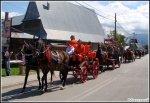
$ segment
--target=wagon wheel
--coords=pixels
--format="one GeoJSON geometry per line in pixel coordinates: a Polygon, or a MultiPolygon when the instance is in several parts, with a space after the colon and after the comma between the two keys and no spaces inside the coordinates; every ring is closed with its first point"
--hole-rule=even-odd
{"type": "Polygon", "coordinates": [[[98,76],[99,71],[98,66],[99,68],[99,64],[96,60],[93,64],[93,69],[92,74],[93,72],[93,77],[95,80],[98,76]]]}
{"type": "Polygon", "coordinates": [[[87,81],[88,77],[87,76],[88,72],[86,66],[84,66],[81,68],[80,77],[82,82],[85,83],[87,81]]]}

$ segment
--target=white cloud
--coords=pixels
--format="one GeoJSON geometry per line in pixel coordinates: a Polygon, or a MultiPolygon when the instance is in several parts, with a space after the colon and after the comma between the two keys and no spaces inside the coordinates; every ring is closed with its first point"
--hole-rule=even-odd
{"type": "MultiPolygon", "coordinates": [[[[100,4],[99,1],[83,1],[86,3],[90,5],[96,9],[100,10],[98,11],[96,10],[98,14],[100,14],[108,18],[108,19],[106,19],[102,17],[98,16],[99,19],[101,24],[102,24],[103,29],[104,29],[106,34],[108,34],[110,30],[114,30],[115,26],[116,25],[112,23],[115,22],[115,12],[116,14],[117,21],[124,29],[124,30],[120,29],[119,25],[116,23],[118,32],[127,36],[129,36],[128,34],[129,32],[132,36],[133,32],[136,32],[138,34],[142,34],[144,33],[148,35],[149,17],[149,3],[145,5],[141,5],[136,8],[138,9],[130,9],[129,6],[136,6],[137,3],[139,3],[139,1],[121,1],[109,2],[109,4],[104,6],[105,5],[100,4]],[[111,20],[107,20],[110,19],[113,19],[111,20]],[[126,32],[124,32],[125,29],[126,32]],[[98,12],[101,11],[103,12],[98,12]],[[110,15],[105,15],[108,14],[110,15]],[[126,33],[127,31],[128,33],[126,33]]],[[[87,6],[87,7],[91,8],[88,6],[87,6]]]]}
{"type": "MultiPolygon", "coordinates": [[[[9,12],[9,17],[19,16],[20,15],[24,15],[17,12],[9,12]]],[[[5,12],[2,11],[1,14],[1,19],[5,19],[5,12]]]]}

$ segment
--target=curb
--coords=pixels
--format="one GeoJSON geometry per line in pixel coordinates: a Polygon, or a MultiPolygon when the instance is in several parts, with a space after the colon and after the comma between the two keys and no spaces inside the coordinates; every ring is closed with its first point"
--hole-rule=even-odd
{"type": "MultiPolygon", "coordinates": [[[[24,82],[20,82],[15,84],[3,86],[2,89],[4,89],[9,88],[13,86],[22,85],[23,88],[24,82]]],[[[27,81],[27,82],[26,86],[27,85],[30,83],[37,82],[39,80],[33,80],[31,81],[27,81]]]]}

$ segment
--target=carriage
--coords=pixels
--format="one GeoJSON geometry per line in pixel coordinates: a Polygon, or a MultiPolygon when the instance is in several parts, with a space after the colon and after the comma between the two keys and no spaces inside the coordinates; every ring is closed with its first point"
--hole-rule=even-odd
{"type": "MultiPolygon", "coordinates": [[[[109,67],[109,65],[111,65],[113,70],[114,69],[116,68],[116,65],[118,65],[119,68],[121,64],[121,60],[122,58],[118,55],[119,56],[118,59],[119,59],[117,64],[117,60],[115,57],[115,53],[113,53],[113,50],[109,49],[111,50],[107,49],[107,51],[106,62],[104,64],[100,64],[101,68],[103,67],[101,66],[105,66],[109,67]]],[[[115,46],[113,45],[118,46],[119,46],[119,43],[116,41],[112,39],[107,38],[107,40],[105,37],[104,42],[105,47],[106,45],[109,46],[115,46]]],[[[114,49],[114,48],[113,47],[113,49],[114,49]]]]}
{"type": "Polygon", "coordinates": [[[124,54],[125,64],[128,59],[128,62],[133,61],[131,62],[135,61],[136,56],[134,52],[134,50],[133,52],[130,48],[130,46],[126,46],[124,54]]]}
{"type": "MultiPolygon", "coordinates": [[[[83,83],[87,81],[88,77],[88,75],[92,74],[92,75],[95,80],[98,76],[99,72],[99,67],[98,69],[99,65],[98,58],[97,59],[95,54],[95,57],[91,58],[85,55],[83,55],[82,59],[83,60],[79,62],[78,60],[74,61],[72,60],[72,56],[70,56],[69,64],[65,66],[68,66],[68,73],[72,73],[70,74],[72,75],[76,78],[80,78],[83,83]]],[[[52,45],[52,47],[55,51],[57,47],[57,50],[65,50],[66,48],[66,46],[64,45],[52,45]]],[[[61,80],[62,78],[62,74],[60,71],[59,76],[61,80]]]]}

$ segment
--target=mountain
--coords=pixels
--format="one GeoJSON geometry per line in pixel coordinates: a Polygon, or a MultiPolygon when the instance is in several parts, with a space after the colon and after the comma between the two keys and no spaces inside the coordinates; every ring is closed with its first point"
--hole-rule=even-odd
{"type": "MultiPolygon", "coordinates": [[[[142,45],[150,44],[149,43],[149,36],[147,35],[135,35],[135,39],[137,39],[138,43],[142,45]]],[[[127,39],[128,37],[128,41],[127,42],[131,39],[133,39],[133,36],[128,36],[127,39]]]]}

